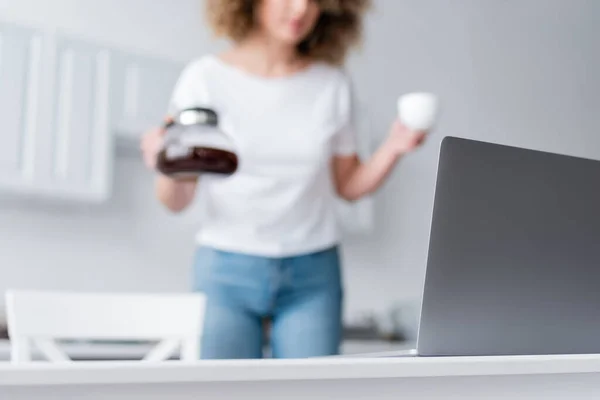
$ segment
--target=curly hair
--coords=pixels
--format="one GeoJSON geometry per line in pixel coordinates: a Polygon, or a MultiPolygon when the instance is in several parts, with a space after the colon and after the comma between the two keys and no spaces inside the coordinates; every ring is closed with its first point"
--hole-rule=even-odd
{"type": "MultiPolygon", "coordinates": [[[[362,41],[363,17],[372,4],[372,0],[317,0],[321,11],[320,16],[313,30],[297,47],[298,53],[311,59],[337,65],[343,64],[350,49],[362,41]]],[[[241,41],[253,30],[255,21],[255,7],[260,0],[206,0],[206,14],[209,24],[217,36],[226,37],[234,41],[241,41]]]]}

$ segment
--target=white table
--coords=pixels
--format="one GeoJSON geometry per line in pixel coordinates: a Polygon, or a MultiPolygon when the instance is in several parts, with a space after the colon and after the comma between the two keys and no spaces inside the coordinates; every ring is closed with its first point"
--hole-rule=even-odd
{"type": "Polygon", "coordinates": [[[37,364],[17,367],[6,363],[0,365],[0,399],[25,400],[73,398],[91,400],[107,399],[116,400],[146,400],[169,399],[176,400],[221,398],[250,400],[285,399],[443,399],[600,399],[600,355],[572,356],[429,358],[332,358],[295,360],[218,361],[187,364],[173,362],[158,364],[146,364],[135,362],[116,362],[76,363],[61,365],[37,364]]]}

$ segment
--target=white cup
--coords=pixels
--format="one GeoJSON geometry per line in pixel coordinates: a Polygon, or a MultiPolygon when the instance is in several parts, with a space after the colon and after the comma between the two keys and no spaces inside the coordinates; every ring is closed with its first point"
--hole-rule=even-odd
{"type": "Polygon", "coordinates": [[[433,129],[436,123],[439,106],[439,102],[438,97],[430,93],[411,93],[401,96],[398,100],[398,114],[401,122],[410,129],[422,131],[429,131],[433,129]]]}

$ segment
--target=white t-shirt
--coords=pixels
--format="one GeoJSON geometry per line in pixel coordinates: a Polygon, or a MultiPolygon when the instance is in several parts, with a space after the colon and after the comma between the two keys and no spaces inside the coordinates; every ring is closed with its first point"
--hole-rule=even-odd
{"type": "Polygon", "coordinates": [[[199,222],[198,243],[223,250],[272,257],[283,257],[311,253],[337,244],[339,237],[335,208],[335,193],[330,164],[332,155],[351,155],[355,153],[355,139],[351,119],[351,94],[349,80],[342,70],[323,63],[316,63],[301,72],[285,77],[268,78],[254,75],[227,63],[214,55],[205,55],[187,65],[175,87],[170,106],[171,113],[189,107],[210,107],[218,113],[220,129],[233,139],[239,161],[238,172],[227,178],[200,177],[198,193],[204,206],[204,216],[199,222]]]}

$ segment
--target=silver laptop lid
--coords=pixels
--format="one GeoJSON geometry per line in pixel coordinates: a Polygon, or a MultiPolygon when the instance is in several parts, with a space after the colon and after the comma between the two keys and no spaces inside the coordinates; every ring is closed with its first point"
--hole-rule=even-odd
{"type": "Polygon", "coordinates": [[[448,137],[443,140],[440,154],[417,352],[422,356],[511,355],[600,353],[600,162],[596,161],[464,139],[448,137]]]}

